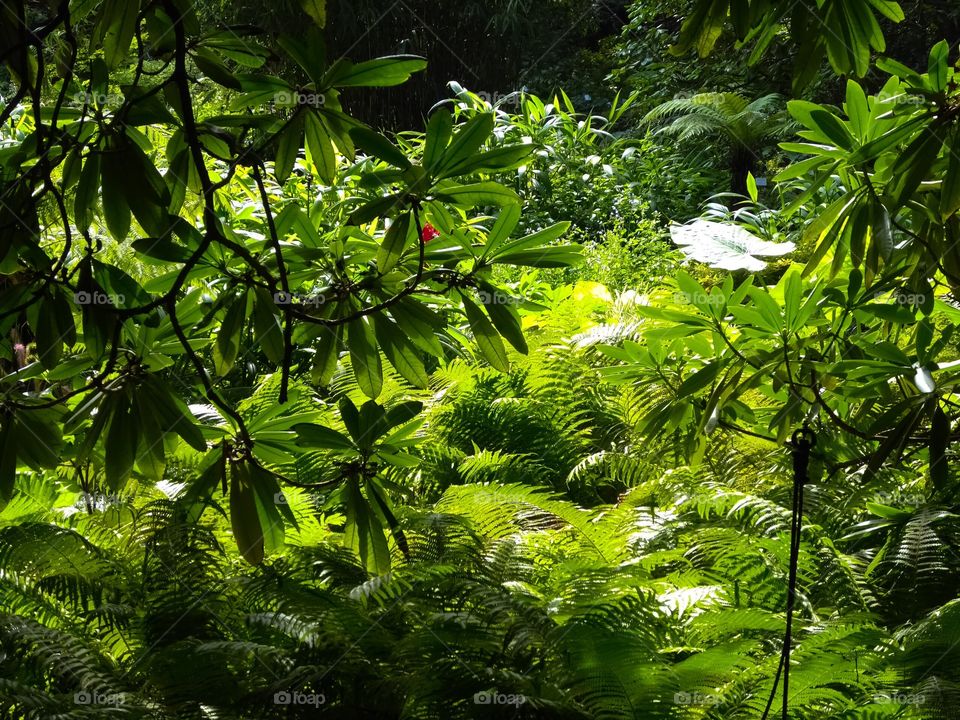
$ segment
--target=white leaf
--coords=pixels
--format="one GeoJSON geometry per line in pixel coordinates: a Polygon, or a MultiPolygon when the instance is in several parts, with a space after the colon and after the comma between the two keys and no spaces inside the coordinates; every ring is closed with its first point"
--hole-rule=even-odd
{"type": "Polygon", "coordinates": [[[927,394],[934,392],[936,388],[932,375],[929,370],[921,366],[915,365],[916,370],[914,378],[914,384],[920,392],[927,394]]]}
{"type": "Polygon", "coordinates": [[[757,257],[781,256],[793,251],[795,247],[793,242],[775,243],[762,240],[740,226],[698,219],[686,225],[672,225],[670,229],[672,239],[690,259],[696,260],[718,269],[735,270],[742,269],[754,272],[762,271],[767,265],[757,257]]]}

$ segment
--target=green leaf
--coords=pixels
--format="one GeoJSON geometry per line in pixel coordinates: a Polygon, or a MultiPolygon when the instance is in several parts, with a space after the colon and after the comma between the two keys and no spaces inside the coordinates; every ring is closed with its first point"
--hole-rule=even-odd
{"type": "Polygon", "coordinates": [[[234,90],[242,90],[242,85],[239,79],[233,74],[216,54],[204,48],[194,48],[191,53],[192,58],[200,71],[208,78],[221,86],[234,90]]]}
{"type": "Polygon", "coordinates": [[[904,13],[898,3],[893,0],[869,0],[869,3],[888,19],[897,23],[902,22],[905,18],[904,13]]]}
{"type": "Polygon", "coordinates": [[[792,164],[777,174],[774,178],[774,182],[782,182],[798,178],[803,177],[809,173],[818,169],[822,166],[831,162],[830,158],[819,156],[806,159],[792,164]]]}
{"type": "Polygon", "coordinates": [[[793,100],[788,102],[788,109],[791,115],[807,128],[817,133],[821,141],[849,151],[854,150],[855,142],[843,121],[822,106],[804,100],[793,100]]]}
{"type": "Polygon", "coordinates": [[[389,311],[403,332],[407,334],[413,343],[422,350],[437,357],[443,357],[443,348],[437,336],[437,332],[442,325],[442,320],[429,308],[416,300],[406,297],[393,305],[389,311]]]}
{"type": "Polygon", "coordinates": [[[291,234],[296,236],[297,240],[308,248],[315,249],[323,247],[323,241],[320,237],[315,226],[306,213],[294,203],[289,203],[275,216],[275,225],[278,235],[282,239],[291,234]]]}
{"type": "Polygon", "coordinates": [[[445,173],[450,169],[465,161],[481,146],[492,133],[494,125],[494,119],[492,113],[483,113],[477,115],[467,122],[453,138],[451,143],[433,169],[435,176],[439,178],[445,177],[445,173]]]}
{"type": "Polygon", "coordinates": [[[16,427],[14,432],[18,440],[17,457],[36,471],[46,468],[54,468],[62,463],[63,439],[58,417],[51,410],[23,410],[14,415],[16,427]]]}
{"type": "Polygon", "coordinates": [[[531,155],[535,146],[531,143],[529,144],[502,146],[467,158],[459,163],[448,168],[444,173],[444,177],[451,177],[479,172],[500,172],[520,166],[531,155]]]}
{"type": "Polygon", "coordinates": [[[682,269],[675,274],[675,278],[677,285],[683,296],[684,304],[692,305],[702,312],[709,314],[709,306],[712,299],[706,289],[701,285],[691,276],[682,269]]]}
{"type": "Polygon", "coordinates": [[[245,291],[230,303],[219,329],[213,355],[215,370],[219,376],[223,376],[230,372],[237,358],[241,341],[241,334],[246,321],[247,295],[245,291]]]}
{"type": "MultiPolygon", "coordinates": [[[[566,234],[571,225],[570,221],[562,221],[513,241],[492,249],[488,246],[485,250],[484,256],[496,257],[502,254],[546,246],[566,234]]],[[[501,216],[507,213],[507,223],[511,221],[514,216],[519,220],[520,207],[506,206],[501,211],[501,216]]],[[[512,227],[505,232],[509,233],[512,227]]],[[[496,225],[493,231],[497,231],[496,225]]]]}
{"type": "Polygon", "coordinates": [[[720,36],[727,18],[729,4],[728,0],[701,0],[683,22],[677,44],[669,48],[672,55],[681,55],[687,52],[691,47],[695,47],[700,58],[706,57],[713,49],[717,40],[720,36]]]}
{"type": "Polygon", "coordinates": [[[293,426],[293,430],[298,434],[297,445],[307,447],[313,447],[334,450],[356,450],[356,446],[350,438],[335,430],[318,424],[306,423],[301,423],[293,426]]]}
{"type": "Polygon", "coordinates": [[[78,147],[68,153],[64,161],[62,168],[62,182],[63,190],[69,190],[78,182],[82,168],[81,153],[81,149],[78,147]]]}
{"type": "Polygon", "coordinates": [[[385,274],[395,267],[401,256],[406,246],[410,221],[409,212],[405,212],[395,219],[386,232],[377,254],[376,260],[377,268],[381,274],[385,274]]]}
{"type": "Polygon", "coordinates": [[[310,157],[319,176],[325,183],[331,184],[336,176],[336,159],[334,150],[328,133],[317,114],[313,112],[306,112],[305,117],[305,131],[306,143],[310,157]]]}
{"type": "Polygon", "coordinates": [[[273,476],[255,465],[251,465],[250,472],[254,494],[254,503],[262,533],[265,552],[274,553],[282,551],[285,544],[284,520],[281,516],[281,509],[291,512],[285,503],[278,503],[276,499],[280,494],[278,485],[273,482],[274,492],[266,492],[260,478],[273,476]]]}
{"type": "Polygon", "coordinates": [[[858,308],[858,310],[867,313],[883,320],[900,324],[911,324],[916,321],[915,312],[906,306],[895,304],[869,303],[858,308]]]}
{"type": "Polygon", "coordinates": [[[698,392],[711,385],[717,377],[723,368],[723,364],[718,362],[710,362],[692,374],[688,376],[682,381],[677,390],[677,398],[685,398],[698,392]]]}
{"type": "Polygon", "coordinates": [[[452,116],[450,112],[443,107],[433,112],[427,126],[422,162],[424,167],[429,171],[433,171],[441,159],[450,141],[453,125],[452,116]]]}
{"type": "Polygon", "coordinates": [[[507,240],[518,224],[521,214],[521,205],[517,203],[504,206],[487,236],[482,257],[485,258],[494,255],[497,251],[507,240]]]}
{"type": "Polygon", "coordinates": [[[298,524],[295,516],[287,503],[280,501],[281,493],[277,475],[267,469],[252,462],[249,466],[249,474],[256,497],[258,513],[264,532],[267,551],[280,550],[284,543],[284,529],[286,523],[294,528],[298,528],[298,524]]]}
{"type": "Polygon", "coordinates": [[[930,51],[928,63],[928,76],[931,88],[930,89],[936,92],[942,92],[947,88],[947,84],[949,64],[949,44],[944,40],[940,40],[930,51]]]}
{"type": "Polygon", "coordinates": [[[90,226],[97,196],[100,185],[100,155],[96,153],[90,153],[85,161],[78,182],[74,202],[74,216],[76,225],[79,229],[86,230],[90,226]]]}
{"type": "Polygon", "coordinates": [[[355,127],[348,132],[357,146],[368,154],[385,161],[397,167],[404,169],[411,167],[411,163],[407,157],[400,149],[384,136],[366,127],[355,127]]]}
{"type": "Polygon", "coordinates": [[[277,306],[270,294],[264,288],[255,288],[255,301],[253,311],[253,320],[255,340],[271,363],[277,365],[281,363],[284,357],[284,348],[283,333],[280,316],[277,310],[277,306]]]}
{"type": "Polygon", "coordinates": [[[312,380],[320,386],[325,386],[329,384],[338,366],[340,341],[342,326],[329,327],[320,325],[321,329],[317,341],[312,372],[312,380]]]}
{"type": "Polygon", "coordinates": [[[491,261],[495,263],[542,268],[558,268],[574,266],[583,262],[582,247],[578,245],[567,245],[563,246],[550,246],[520,250],[502,251],[491,261]]]}
{"type": "Polygon", "coordinates": [[[401,205],[403,201],[403,195],[395,194],[376,198],[366,203],[352,212],[348,218],[347,223],[351,225],[359,225],[369,222],[375,218],[384,216],[390,214],[392,210],[401,205]]]}
{"type": "MultiPolygon", "coordinates": [[[[886,438],[882,441],[866,466],[863,476],[863,483],[871,481],[887,459],[898,450],[902,449],[921,417],[922,407],[906,413],[893,428],[888,431],[886,438]]],[[[867,503],[867,507],[872,510],[871,503],[867,503]]]]}
{"type": "Polygon", "coordinates": [[[300,0],[301,5],[306,13],[311,17],[318,27],[324,28],[326,24],[326,0],[300,0]]]}
{"type": "Polygon", "coordinates": [[[500,336],[491,322],[481,309],[462,291],[458,291],[461,298],[469,326],[476,342],[482,354],[493,367],[502,372],[509,372],[509,362],[504,345],[500,336]]]}
{"type": "Polygon", "coordinates": [[[256,566],[262,562],[264,557],[264,539],[255,497],[250,480],[249,468],[245,462],[231,463],[230,484],[230,514],[232,531],[240,554],[250,564],[256,566]]]}
{"type": "Polygon", "coordinates": [[[502,206],[519,202],[519,197],[515,191],[492,181],[486,181],[465,185],[445,188],[435,193],[435,198],[456,204],[471,207],[478,205],[498,205],[502,206]]]}
{"type": "Polygon", "coordinates": [[[931,482],[938,491],[942,492],[948,490],[949,470],[946,454],[949,444],[949,439],[951,428],[949,419],[937,403],[931,421],[931,428],[928,447],[929,453],[929,465],[931,482]]]}
{"type": "Polygon", "coordinates": [[[386,573],[391,565],[388,548],[382,525],[371,511],[360,490],[359,481],[352,477],[345,486],[343,493],[345,508],[346,525],[344,531],[344,544],[356,552],[367,569],[378,574],[386,573]]]}
{"type": "Polygon", "coordinates": [[[148,234],[154,237],[165,237],[173,230],[175,219],[169,217],[167,210],[171,202],[168,186],[152,161],[138,146],[131,142],[126,142],[117,153],[107,152],[103,158],[105,172],[108,165],[113,166],[110,171],[120,175],[126,174],[126,198],[133,215],[148,234]]]}
{"type": "Polygon", "coordinates": [[[94,43],[91,49],[95,49],[97,39],[103,49],[105,62],[108,68],[114,69],[126,56],[135,33],[140,6],[139,0],[105,0],[93,37],[94,43]]]}
{"type": "Polygon", "coordinates": [[[365,483],[368,497],[373,500],[373,505],[388,525],[398,546],[403,553],[405,557],[409,558],[409,548],[407,540],[392,509],[388,498],[382,487],[378,483],[376,478],[367,478],[365,483]]]}
{"type": "Polygon", "coordinates": [[[941,219],[945,221],[960,209],[960,130],[954,128],[946,143],[946,154],[948,161],[947,167],[942,182],[939,208],[941,219]]]}
{"type": "Polygon", "coordinates": [[[143,238],[132,241],[131,245],[134,250],[147,258],[158,261],[162,264],[173,263],[185,263],[191,258],[192,252],[187,248],[167,238],[143,238]]]}
{"type": "Polygon", "coordinates": [[[854,190],[835,200],[811,222],[806,227],[803,232],[803,241],[815,248],[803,270],[803,275],[808,275],[817,268],[833,244],[844,219],[854,208],[859,207],[857,203],[860,197],[854,190]]]}
{"type": "Polygon", "coordinates": [[[130,275],[114,265],[102,263],[94,258],[92,265],[94,279],[107,295],[112,295],[111,306],[119,308],[132,307],[149,302],[151,297],[130,275]]]}
{"type": "Polygon", "coordinates": [[[854,80],[848,78],[846,88],[846,100],[844,108],[848,117],[854,134],[861,141],[867,137],[870,127],[870,114],[867,97],[862,87],[854,80]]]}
{"type": "Polygon", "coordinates": [[[942,132],[936,124],[932,123],[923,130],[898,157],[891,170],[893,179],[888,186],[888,191],[896,205],[902,206],[910,200],[922,181],[928,174],[943,144],[942,132]]]}
{"type": "Polygon", "coordinates": [[[282,185],[287,179],[292,171],[304,137],[304,115],[298,110],[279,134],[274,164],[274,172],[278,183],[282,185]]]}
{"type": "MultiPolygon", "coordinates": [[[[117,319],[111,307],[91,302],[81,303],[81,312],[83,335],[83,341],[86,351],[94,360],[98,360],[105,353],[108,343],[112,338],[117,319]]],[[[81,261],[77,284],[78,292],[74,299],[79,301],[80,297],[92,298],[98,293],[103,294],[103,289],[95,281],[93,277],[93,261],[89,257],[81,261]]]]}
{"type": "Polygon", "coordinates": [[[480,299],[495,328],[520,354],[528,354],[528,347],[522,331],[521,322],[515,306],[518,301],[503,290],[481,281],[478,285],[480,299]]]}
{"type": "Polygon", "coordinates": [[[164,435],[152,408],[148,405],[142,402],[144,395],[137,393],[132,399],[132,414],[139,421],[142,438],[136,460],[139,471],[154,482],[159,482],[163,479],[166,463],[164,440],[164,435]]]}
{"type": "Polygon", "coordinates": [[[422,412],[423,408],[423,402],[416,400],[408,400],[392,406],[386,413],[387,428],[393,428],[399,425],[409,422],[422,412]]]}
{"type": "Polygon", "coordinates": [[[350,436],[359,444],[363,437],[363,430],[361,426],[359,413],[355,405],[347,395],[343,395],[340,399],[338,403],[341,419],[350,436]]]}
{"type": "Polygon", "coordinates": [[[136,460],[136,452],[139,441],[139,420],[130,410],[130,403],[126,393],[120,393],[113,402],[110,422],[104,446],[105,468],[105,476],[107,484],[114,491],[120,490],[132,471],[136,460]]]}
{"type": "Polygon", "coordinates": [[[752,173],[748,171],[747,180],[747,188],[748,194],[752,202],[756,203],[758,199],[758,189],[756,180],[752,173]]]}
{"type": "Polygon", "coordinates": [[[368,318],[362,317],[349,321],[347,338],[352,366],[359,387],[366,396],[375,399],[380,393],[382,389],[382,365],[373,328],[368,318]]]}
{"type": "Polygon", "coordinates": [[[416,387],[425,389],[428,385],[429,378],[422,360],[413,344],[399,328],[385,316],[377,314],[374,318],[374,324],[376,335],[384,354],[392,365],[403,378],[416,387]]]}
{"type": "Polygon", "coordinates": [[[102,192],[101,196],[104,219],[111,235],[119,242],[124,242],[129,232],[131,221],[131,210],[127,199],[128,183],[128,168],[119,150],[108,150],[103,157],[101,173],[102,192]]]}
{"type": "Polygon", "coordinates": [[[227,489],[226,469],[228,449],[224,447],[218,447],[211,450],[204,455],[197,467],[195,479],[183,490],[183,496],[188,508],[187,516],[190,522],[197,522],[214,490],[220,487],[227,489]]]}
{"type": "MultiPolygon", "coordinates": [[[[54,300],[49,297],[43,297],[28,309],[28,318],[34,330],[37,349],[38,358],[42,366],[47,369],[52,369],[59,363],[63,346],[62,335],[66,330],[61,331],[57,323],[57,314],[54,310],[54,300]]],[[[72,324],[72,314],[70,318],[72,324]]]]}
{"type": "Polygon", "coordinates": [[[323,82],[324,87],[385,87],[398,85],[406,81],[412,73],[423,70],[427,64],[426,60],[420,57],[411,55],[387,56],[356,64],[346,60],[340,60],[331,68],[323,82]]]}
{"type": "Polygon", "coordinates": [[[848,156],[846,160],[848,165],[857,165],[874,160],[912,135],[917,128],[927,119],[921,115],[905,121],[870,141],[848,156]]]}
{"type": "Polygon", "coordinates": [[[193,417],[181,399],[170,392],[164,384],[153,375],[148,375],[141,383],[138,388],[138,393],[144,394],[144,399],[140,404],[144,406],[148,406],[157,417],[160,428],[163,432],[175,432],[186,442],[197,451],[204,452],[208,449],[201,429],[193,422],[193,417]]]}
{"type": "Polygon", "coordinates": [[[749,0],[731,0],[730,5],[730,17],[738,39],[741,41],[745,40],[752,26],[749,0]]]}
{"type": "Polygon", "coordinates": [[[793,330],[797,329],[796,321],[802,300],[802,290],[800,273],[796,269],[791,269],[784,275],[783,292],[783,304],[784,316],[788,329],[793,330]]]}

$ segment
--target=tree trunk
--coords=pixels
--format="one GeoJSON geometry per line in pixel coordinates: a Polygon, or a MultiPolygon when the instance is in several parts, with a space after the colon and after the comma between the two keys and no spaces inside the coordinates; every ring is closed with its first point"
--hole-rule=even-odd
{"type": "MultiPolygon", "coordinates": [[[[731,190],[732,192],[745,197],[749,197],[747,186],[747,182],[748,174],[752,173],[755,167],[755,158],[751,149],[741,146],[734,148],[731,153],[730,171],[731,173],[731,190]]],[[[743,204],[739,200],[736,204],[743,204]]]]}

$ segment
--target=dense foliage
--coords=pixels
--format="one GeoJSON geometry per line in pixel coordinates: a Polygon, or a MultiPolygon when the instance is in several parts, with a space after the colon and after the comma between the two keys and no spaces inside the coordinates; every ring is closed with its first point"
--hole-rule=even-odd
{"type": "Polygon", "coordinates": [[[801,720],[956,717],[960,701],[960,494],[953,445],[960,420],[960,76],[954,11],[931,14],[949,40],[931,42],[920,3],[690,0],[670,9],[634,1],[592,57],[583,44],[611,24],[573,2],[468,4],[429,42],[396,48],[397,36],[420,33],[428,3],[402,4],[404,22],[375,32],[377,5],[282,4],[262,19],[263,5],[114,0],[0,4],[0,510],[0,718],[773,718],[801,720]],[[576,27],[570,84],[601,82],[601,95],[475,86],[445,58],[405,95],[433,58],[387,52],[414,48],[441,55],[454,43],[483,67],[486,80],[530,77],[563,39],[564,23],[576,27]],[[799,427],[815,438],[807,478],[788,441],[799,427]],[[914,41],[887,42],[899,22],[914,41]],[[362,61],[338,56],[362,40],[362,61]]]}

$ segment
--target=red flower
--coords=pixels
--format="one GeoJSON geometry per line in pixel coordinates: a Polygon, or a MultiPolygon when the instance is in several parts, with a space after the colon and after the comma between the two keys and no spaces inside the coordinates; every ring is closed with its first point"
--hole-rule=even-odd
{"type": "Polygon", "coordinates": [[[435,227],[428,223],[422,228],[421,235],[421,241],[425,244],[440,236],[440,232],[435,227]]]}

